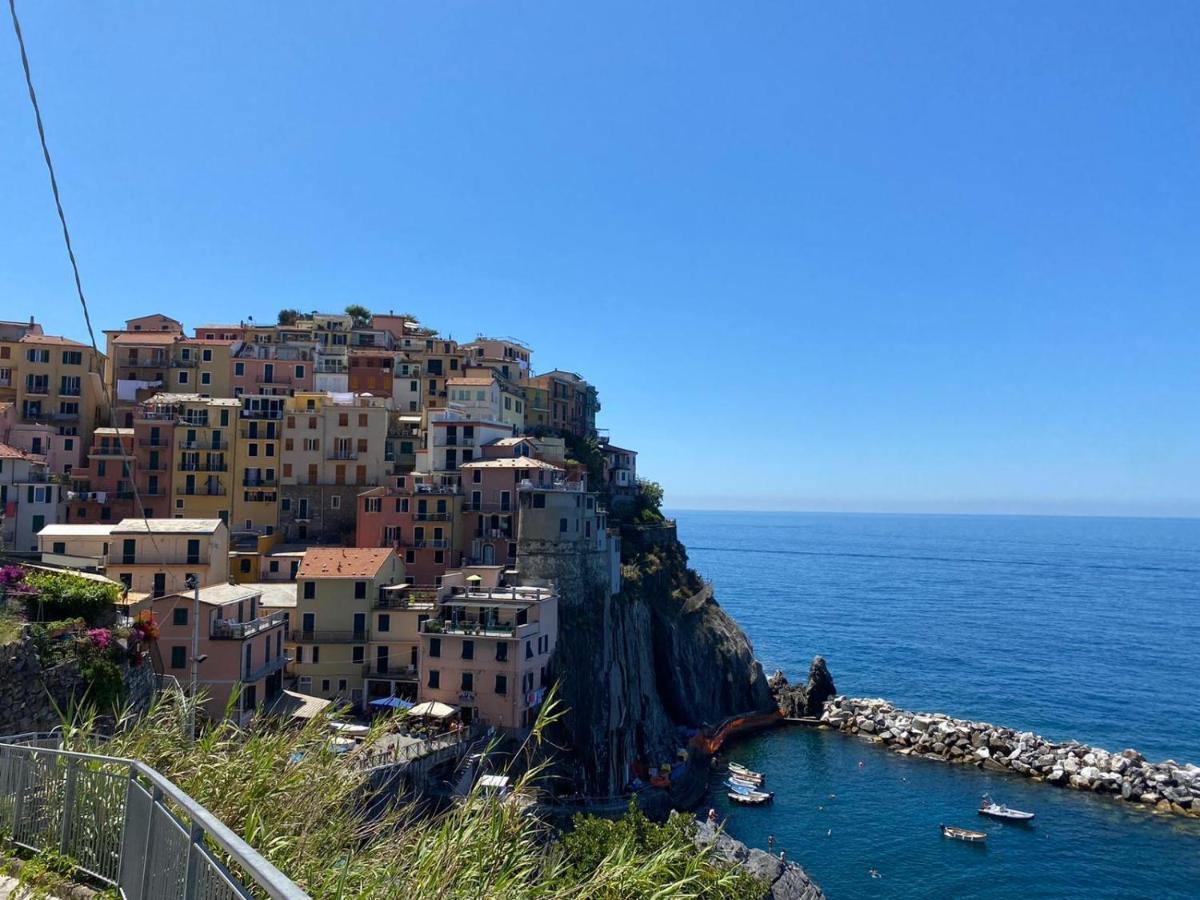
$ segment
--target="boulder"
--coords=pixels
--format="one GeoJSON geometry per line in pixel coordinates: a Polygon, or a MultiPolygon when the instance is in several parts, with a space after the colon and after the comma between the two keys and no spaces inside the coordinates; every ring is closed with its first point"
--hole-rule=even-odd
{"type": "Polygon", "coordinates": [[[790,685],[783,673],[778,671],[768,679],[768,687],[778,707],[785,716],[795,718],[820,717],[827,701],[836,698],[836,689],[825,660],[819,655],[813,658],[806,683],[803,687],[790,685]]]}

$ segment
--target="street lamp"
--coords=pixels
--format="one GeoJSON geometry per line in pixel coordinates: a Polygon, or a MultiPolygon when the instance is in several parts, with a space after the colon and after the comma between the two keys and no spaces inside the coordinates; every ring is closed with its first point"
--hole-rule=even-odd
{"type": "Polygon", "coordinates": [[[194,575],[188,575],[185,580],[185,585],[193,591],[192,632],[192,649],[191,656],[189,701],[187,717],[188,739],[194,741],[196,722],[196,697],[198,682],[199,665],[208,657],[199,654],[200,622],[200,588],[198,578],[194,575]]]}

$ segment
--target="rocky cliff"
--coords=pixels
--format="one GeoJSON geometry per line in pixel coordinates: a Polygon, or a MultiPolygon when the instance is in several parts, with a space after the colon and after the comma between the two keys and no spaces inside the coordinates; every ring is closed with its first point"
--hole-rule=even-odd
{"type": "Polygon", "coordinates": [[[623,589],[611,597],[603,562],[574,555],[555,556],[532,548],[520,548],[522,573],[555,578],[560,594],[560,627],[554,666],[563,705],[567,708],[561,742],[571,749],[575,763],[573,778],[588,797],[608,797],[623,792],[633,765],[655,765],[674,760],[676,750],[686,743],[682,732],[739,713],[774,709],[766,679],[744,634],[716,602],[711,590],[687,566],[686,552],[670,526],[623,529],[623,589]]]}
{"type": "Polygon", "coordinates": [[[837,694],[831,674],[823,657],[817,655],[812,661],[807,682],[802,686],[792,686],[782,671],[778,670],[769,679],[769,686],[776,703],[783,714],[790,718],[817,718],[822,715],[826,701],[837,694]]]}

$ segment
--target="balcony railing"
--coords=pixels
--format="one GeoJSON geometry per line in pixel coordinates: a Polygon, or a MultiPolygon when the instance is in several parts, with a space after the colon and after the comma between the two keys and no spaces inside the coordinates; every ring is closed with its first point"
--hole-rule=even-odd
{"type": "Polygon", "coordinates": [[[446,437],[434,441],[434,447],[476,447],[478,438],[461,436],[459,437],[446,437]]]}
{"type": "Polygon", "coordinates": [[[284,623],[287,617],[284,612],[278,612],[267,616],[258,618],[248,622],[242,622],[219,620],[212,622],[211,637],[215,639],[242,640],[284,623]]]}
{"type": "Polygon", "coordinates": [[[467,503],[463,505],[463,511],[472,512],[495,513],[502,513],[507,514],[515,512],[516,506],[511,503],[507,504],[499,503],[467,503]]]}
{"type": "Polygon", "coordinates": [[[215,485],[213,486],[198,486],[189,489],[187,486],[178,486],[175,492],[177,496],[224,496],[226,492],[223,486],[215,485]]]}
{"type": "Polygon", "coordinates": [[[138,368],[166,366],[168,362],[166,355],[152,355],[144,358],[140,357],[128,357],[124,360],[117,364],[126,367],[138,368]]]}
{"type": "Polygon", "coordinates": [[[364,643],[369,640],[369,630],[365,629],[361,631],[345,630],[292,630],[289,634],[289,640],[296,643],[364,643]]]}
{"type": "Polygon", "coordinates": [[[451,517],[449,512],[423,512],[419,511],[414,514],[414,521],[449,521],[451,517]]]}
{"type": "Polygon", "coordinates": [[[405,541],[399,541],[404,546],[411,549],[430,549],[441,550],[448,549],[450,545],[449,540],[443,539],[437,539],[435,540],[405,541]]]}
{"type": "Polygon", "coordinates": [[[244,478],[241,486],[251,488],[278,487],[278,478],[244,478]]]}
{"type": "Polygon", "coordinates": [[[177,421],[184,426],[196,428],[209,428],[209,420],[207,416],[180,416],[177,421]]]}
{"type": "MultiPolygon", "coordinates": [[[[218,452],[228,450],[228,441],[208,440],[210,441],[182,441],[178,442],[178,447],[185,450],[202,451],[211,451],[218,452]]],[[[165,446],[165,443],[158,445],[159,446],[165,446]]]]}
{"type": "Polygon", "coordinates": [[[211,462],[183,463],[179,465],[177,470],[181,472],[228,472],[228,463],[212,461],[211,462]]]}
{"type": "Polygon", "coordinates": [[[350,450],[333,450],[328,452],[326,458],[329,460],[356,460],[360,457],[358,451],[350,450]]]}
{"type": "Polygon", "coordinates": [[[262,429],[267,433],[261,433],[257,427],[243,426],[239,429],[240,437],[251,440],[277,440],[278,434],[275,430],[262,429]]]}
{"type": "Polygon", "coordinates": [[[72,421],[80,418],[80,411],[57,411],[50,414],[50,418],[55,421],[72,421]]]}
{"type": "Polygon", "coordinates": [[[293,376],[277,373],[273,373],[269,374],[264,372],[254,383],[261,385],[289,385],[293,383],[293,376]]]}
{"type": "Polygon", "coordinates": [[[503,623],[468,619],[450,620],[431,619],[421,623],[420,632],[428,634],[444,634],[491,637],[512,637],[516,636],[518,628],[523,627],[515,623],[503,623]]]}
{"type": "Polygon", "coordinates": [[[170,365],[173,368],[194,368],[198,366],[198,360],[194,359],[186,359],[178,358],[176,359],[172,359],[170,365]]]}
{"type": "Polygon", "coordinates": [[[370,678],[406,681],[417,681],[419,673],[416,666],[381,666],[377,663],[364,666],[364,676],[370,678]]]}
{"type": "Polygon", "coordinates": [[[244,419],[281,419],[283,414],[282,409],[261,408],[244,408],[240,410],[240,417],[244,419]]]}
{"type": "Polygon", "coordinates": [[[283,655],[279,655],[255,669],[247,670],[243,667],[243,674],[242,681],[247,683],[257,681],[283,669],[289,663],[289,658],[283,655]]]}

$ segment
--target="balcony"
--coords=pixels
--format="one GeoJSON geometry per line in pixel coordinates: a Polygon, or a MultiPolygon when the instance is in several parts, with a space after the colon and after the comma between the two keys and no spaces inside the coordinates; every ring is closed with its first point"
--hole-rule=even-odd
{"type": "Polygon", "coordinates": [[[194,368],[198,366],[198,360],[194,359],[180,359],[172,359],[170,365],[173,368],[194,368]]]}
{"type": "Polygon", "coordinates": [[[348,630],[313,630],[309,631],[295,630],[289,632],[288,640],[294,643],[348,643],[352,644],[359,643],[366,643],[369,639],[369,630],[358,631],[348,630]]]}
{"type": "Polygon", "coordinates": [[[58,411],[50,414],[50,419],[56,421],[73,421],[79,419],[80,415],[79,411],[58,411]]]}
{"type": "Polygon", "coordinates": [[[264,408],[244,408],[240,410],[239,417],[245,419],[265,419],[274,420],[281,419],[283,414],[282,409],[264,408]]]}
{"type": "Polygon", "coordinates": [[[364,666],[364,677],[370,678],[414,682],[418,680],[418,669],[414,666],[388,666],[382,667],[378,663],[364,666]]]}
{"type": "Polygon", "coordinates": [[[120,445],[108,444],[107,443],[94,446],[89,450],[88,454],[89,458],[109,458],[113,457],[120,458],[127,456],[120,445]]]}
{"type": "Polygon", "coordinates": [[[155,354],[144,358],[138,357],[128,357],[124,360],[118,362],[119,366],[133,368],[164,367],[168,365],[168,360],[165,354],[161,355],[155,354]]]}
{"type": "Polygon", "coordinates": [[[255,682],[279,671],[285,668],[290,661],[288,657],[284,655],[280,655],[275,657],[263,665],[253,670],[245,670],[241,680],[246,683],[255,682]]]}
{"type": "Polygon", "coordinates": [[[49,389],[47,383],[27,383],[25,387],[25,394],[28,396],[48,396],[49,389]]]}
{"type": "Polygon", "coordinates": [[[244,488],[273,488],[278,486],[278,478],[244,478],[241,483],[244,488]]]}
{"type": "Polygon", "coordinates": [[[257,423],[251,423],[251,425],[243,426],[239,429],[239,433],[242,438],[249,440],[277,440],[279,436],[278,432],[270,422],[262,429],[257,428],[257,423]]]}
{"type": "Polygon", "coordinates": [[[461,488],[456,484],[437,484],[419,483],[414,486],[414,492],[418,494],[461,494],[461,488]]]}
{"type": "Polygon", "coordinates": [[[500,514],[511,514],[515,512],[516,508],[513,504],[493,503],[467,503],[463,505],[463,512],[474,512],[500,514]]]}
{"type": "Polygon", "coordinates": [[[326,454],[326,459],[334,461],[339,460],[357,460],[359,457],[359,452],[352,450],[333,450],[326,454]]]}
{"type": "Polygon", "coordinates": [[[323,365],[317,367],[313,373],[317,375],[345,375],[349,373],[349,366],[335,366],[323,365]]]}
{"type": "MultiPolygon", "coordinates": [[[[513,623],[501,623],[492,621],[471,619],[447,620],[431,619],[421,623],[420,632],[425,634],[494,637],[517,637],[519,629],[526,627],[513,623]]],[[[522,632],[521,637],[527,636],[522,632]]]]}
{"type": "Polygon", "coordinates": [[[422,512],[418,511],[413,517],[415,521],[448,521],[452,518],[449,512],[422,512]]]}
{"type": "MultiPolygon", "coordinates": [[[[219,452],[228,450],[228,441],[208,440],[210,441],[179,441],[178,446],[182,450],[219,452]]],[[[165,442],[155,445],[150,446],[166,446],[165,442]]]]}
{"type": "Polygon", "coordinates": [[[207,416],[183,415],[185,416],[179,416],[177,421],[184,426],[196,428],[209,428],[209,420],[207,416]]]}
{"type": "Polygon", "coordinates": [[[217,620],[213,622],[210,635],[213,639],[240,640],[253,636],[285,622],[287,615],[283,612],[279,612],[247,622],[217,620]]]}
{"type": "Polygon", "coordinates": [[[289,375],[274,373],[264,373],[254,382],[259,385],[269,386],[273,385],[288,386],[293,383],[293,378],[289,375]]]}
{"type": "Polygon", "coordinates": [[[217,485],[209,486],[198,486],[191,488],[184,486],[177,487],[175,492],[177,496],[224,496],[226,492],[223,486],[217,485]]]}
{"type": "Polygon", "coordinates": [[[167,471],[170,467],[170,460],[161,456],[158,460],[147,460],[139,462],[139,468],[144,471],[167,471]]]}
{"type": "Polygon", "coordinates": [[[177,470],[181,472],[228,472],[228,464],[224,462],[210,461],[205,462],[187,463],[180,463],[177,470]]]}
{"type": "Polygon", "coordinates": [[[400,541],[401,545],[410,549],[426,549],[443,550],[448,549],[450,545],[450,541],[445,539],[437,539],[435,540],[405,541],[400,541]]]}
{"type": "Polygon", "coordinates": [[[446,437],[434,441],[434,447],[473,447],[477,446],[477,438],[461,436],[462,437],[446,437]]]}

